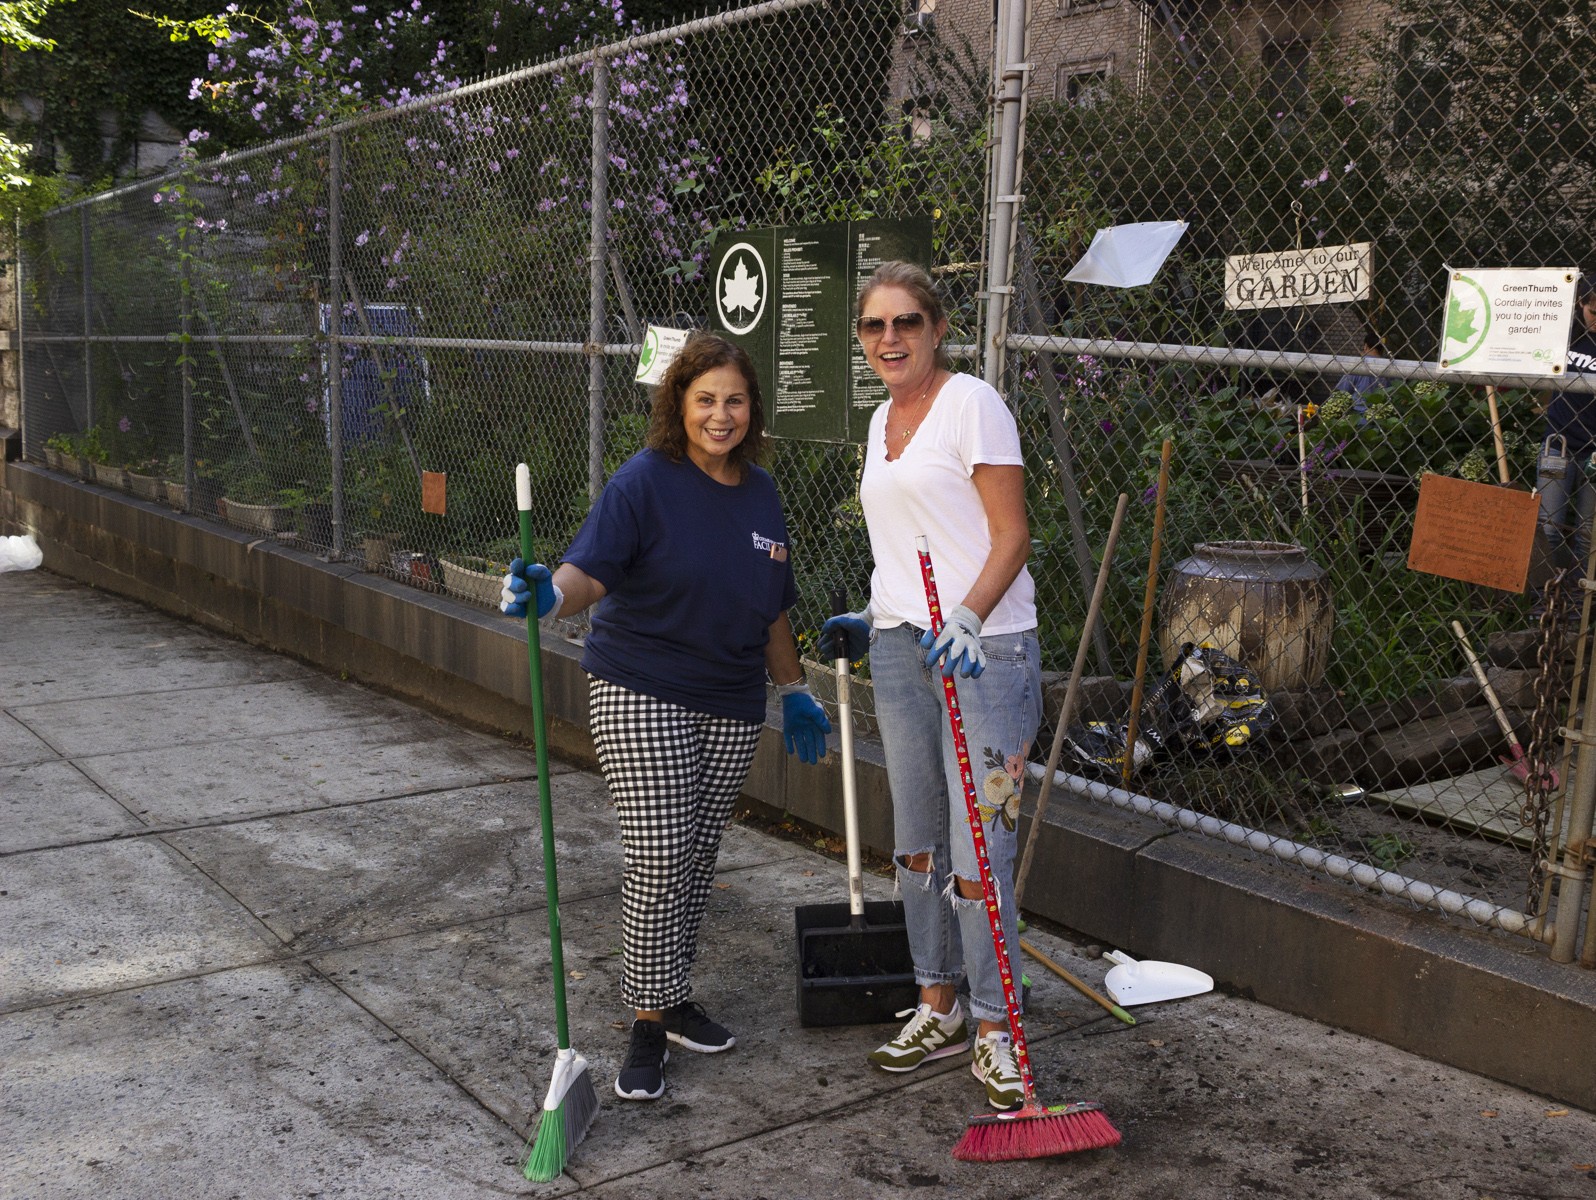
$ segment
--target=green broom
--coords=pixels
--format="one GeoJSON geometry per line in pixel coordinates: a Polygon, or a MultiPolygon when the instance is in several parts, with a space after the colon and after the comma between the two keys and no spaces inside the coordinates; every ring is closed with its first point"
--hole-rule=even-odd
{"type": "MultiPolygon", "coordinates": [[[[558,1051],[552,1080],[524,1167],[525,1179],[548,1182],[563,1174],[570,1152],[584,1139],[598,1112],[598,1101],[586,1060],[571,1048],[567,1013],[547,743],[538,612],[535,590],[527,598],[528,651],[551,957],[557,1027],[558,1051]]],[[[531,487],[528,466],[519,463],[515,475],[522,562],[532,564],[531,487]]]]}

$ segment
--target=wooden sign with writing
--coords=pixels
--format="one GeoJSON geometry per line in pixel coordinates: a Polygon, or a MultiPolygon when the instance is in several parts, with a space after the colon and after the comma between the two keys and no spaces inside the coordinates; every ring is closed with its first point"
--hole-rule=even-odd
{"type": "Polygon", "coordinates": [[[422,511],[437,515],[446,515],[446,473],[422,471],[422,511]]]}
{"type": "Polygon", "coordinates": [[[1411,569],[1512,592],[1524,592],[1538,516],[1538,497],[1533,493],[1426,473],[1422,478],[1407,566],[1411,569]]]}

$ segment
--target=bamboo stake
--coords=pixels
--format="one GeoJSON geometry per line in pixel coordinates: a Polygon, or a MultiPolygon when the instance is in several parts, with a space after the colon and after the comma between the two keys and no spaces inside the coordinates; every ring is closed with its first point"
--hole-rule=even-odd
{"type": "Polygon", "coordinates": [[[1504,485],[1510,483],[1510,474],[1507,461],[1504,437],[1502,431],[1497,402],[1496,389],[1493,385],[1487,385],[1486,392],[1495,447],[1500,482],[1504,485]]]}
{"type": "Polygon", "coordinates": [[[1299,478],[1303,515],[1307,515],[1309,508],[1309,490],[1306,461],[1307,454],[1306,447],[1304,408],[1300,404],[1297,408],[1297,436],[1299,455],[1299,478]]]}
{"type": "Polygon", "coordinates": [[[1072,718],[1078,701],[1079,687],[1088,651],[1098,620],[1119,535],[1128,503],[1128,495],[1121,492],[1113,517],[1062,705],[1050,752],[1046,773],[1043,778],[1029,833],[1016,877],[1015,888],[1015,906],[1020,907],[1047,806],[1052,782],[1058,763],[1068,724],[1072,718]]]}
{"type": "Polygon", "coordinates": [[[1153,619],[1157,585],[1157,576],[1165,512],[1165,498],[1174,442],[1166,438],[1162,445],[1151,546],[1137,661],[1126,733],[1126,745],[1121,774],[1122,782],[1128,783],[1134,768],[1134,756],[1153,619]]]}

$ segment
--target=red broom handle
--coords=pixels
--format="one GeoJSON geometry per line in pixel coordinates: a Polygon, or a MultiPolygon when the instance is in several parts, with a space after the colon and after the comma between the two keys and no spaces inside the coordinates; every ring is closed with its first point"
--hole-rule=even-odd
{"type": "MultiPolygon", "coordinates": [[[[967,813],[977,859],[986,913],[994,944],[1017,1062],[1021,1075],[1027,1104],[1035,1102],[1034,1080],[1020,1016],[1019,1005],[983,828],[978,809],[975,788],[955,682],[945,673],[942,679],[967,813]]],[[[917,552],[927,600],[933,636],[940,633],[943,623],[927,538],[921,535],[917,540],[917,552]]]]}

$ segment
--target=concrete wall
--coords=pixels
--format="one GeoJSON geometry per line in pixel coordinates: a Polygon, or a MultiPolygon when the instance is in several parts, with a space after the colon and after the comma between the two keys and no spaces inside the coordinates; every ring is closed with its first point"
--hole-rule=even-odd
{"type": "MultiPolygon", "coordinates": [[[[1596,1081],[1587,1052],[1596,1042],[1596,973],[1555,965],[1529,943],[1476,930],[1155,822],[1054,793],[1026,891],[1027,909],[1140,957],[1189,962],[1248,997],[1596,1111],[1596,1081]]],[[[0,533],[35,532],[48,569],[383,688],[492,730],[530,736],[525,630],[520,623],[341,564],[330,564],[279,544],[63,477],[29,463],[0,463],[0,533]]],[[[746,788],[748,800],[835,831],[841,829],[841,780],[835,763],[807,767],[785,756],[775,727],[768,728],[746,788]]],[[[543,648],[551,752],[571,762],[593,764],[578,648],[553,638],[543,648]]],[[[860,741],[858,779],[863,841],[879,853],[891,845],[890,801],[878,745],[860,741]]]]}

